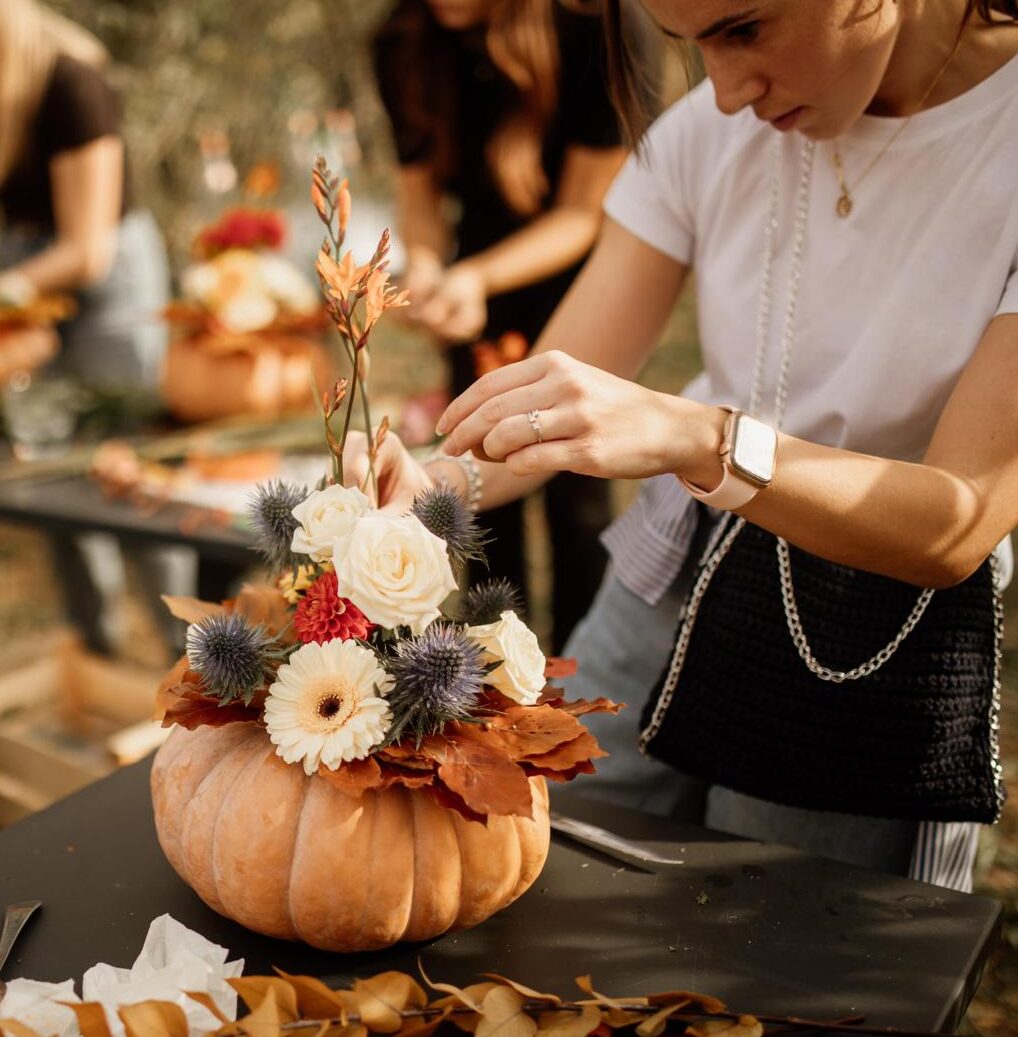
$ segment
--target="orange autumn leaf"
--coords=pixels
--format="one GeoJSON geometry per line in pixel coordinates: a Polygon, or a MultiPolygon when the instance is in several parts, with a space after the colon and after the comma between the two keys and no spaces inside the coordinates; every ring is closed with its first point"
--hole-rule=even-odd
{"type": "Polygon", "coordinates": [[[600,747],[595,737],[588,731],[584,730],[575,740],[557,746],[547,753],[528,756],[522,762],[543,770],[566,771],[583,762],[607,756],[607,752],[600,747]]]}
{"type": "Polygon", "coordinates": [[[486,727],[495,734],[514,760],[540,755],[550,752],[560,745],[571,742],[583,734],[585,730],[582,724],[567,712],[543,705],[525,707],[512,706],[503,713],[487,722],[486,727]]]}
{"type": "Polygon", "coordinates": [[[0,1035],[4,1035],[4,1037],[45,1037],[24,1023],[17,1020],[11,1019],[0,1018],[0,1035]]]}
{"type": "MultiPolygon", "coordinates": [[[[267,988],[264,996],[256,1008],[247,1015],[237,1020],[236,1029],[250,1037],[282,1037],[282,1023],[293,1021],[289,1013],[282,1010],[277,1001],[276,988],[267,988]]],[[[265,980],[271,977],[248,977],[255,980],[265,980]]],[[[239,981],[232,979],[226,981],[232,985],[239,981]]],[[[287,987],[292,996],[292,988],[287,987]]]]}
{"type": "Polygon", "coordinates": [[[338,790],[354,798],[360,797],[364,792],[379,789],[384,786],[383,772],[377,760],[372,755],[362,759],[345,762],[334,770],[321,763],[316,774],[338,790]]]}
{"type": "Polygon", "coordinates": [[[448,730],[441,739],[433,739],[439,754],[438,777],[449,789],[461,798],[470,809],[480,814],[509,815],[532,817],[531,791],[527,777],[517,765],[479,732],[470,729],[472,725],[454,725],[459,729],[452,732],[448,730]]]}
{"type": "Polygon", "coordinates": [[[189,690],[177,696],[175,700],[168,704],[162,715],[161,726],[168,727],[176,724],[189,730],[202,726],[223,726],[230,723],[259,720],[261,707],[254,702],[250,705],[244,705],[242,701],[231,702],[224,705],[216,698],[204,695],[196,691],[189,690]]]}
{"type": "Polygon", "coordinates": [[[230,1025],[232,1022],[213,999],[209,993],[201,991],[185,991],[186,996],[202,1006],[214,1016],[221,1024],[230,1025]]]}
{"type": "Polygon", "coordinates": [[[124,1026],[126,1037],[189,1037],[189,1027],[183,1009],[173,1002],[150,1000],[141,1003],[121,1006],[117,1013],[124,1026]]]}
{"type": "Polygon", "coordinates": [[[272,636],[279,636],[291,623],[290,606],[281,590],[275,586],[267,584],[253,584],[245,583],[236,598],[228,600],[224,603],[227,611],[242,615],[251,625],[262,626],[272,636]]]}
{"type": "Polygon", "coordinates": [[[573,716],[579,716],[591,713],[606,712],[616,715],[625,708],[625,704],[618,704],[609,699],[602,697],[592,700],[577,699],[572,701],[559,697],[546,700],[545,704],[573,716]]]}
{"type": "Polygon", "coordinates": [[[427,1003],[427,996],[418,983],[406,974],[390,970],[368,979],[356,980],[353,985],[353,993],[356,999],[358,1012],[362,1023],[374,1032],[395,1033],[400,1029],[402,1022],[401,1012],[408,1008],[423,1008],[427,1003]]]}
{"type": "Polygon", "coordinates": [[[648,1004],[652,1006],[669,1004],[677,1001],[681,1001],[686,1004],[694,1004],[700,1007],[703,1011],[713,1014],[725,1011],[726,1007],[725,1003],[714,997],[684,990],[649,994],[646,999],[648,1004]]]}
{"type": "Polygon", "coordinates": [[[106,1015],[102,1005],[95,1003],[63,1003],[74,1012],[82,1037],[111,1037],[111,1033],[106,1015]]]}
{"type": "Polygon", "coordinates": [[[577,660],[573,658],[549,657],[546,659],[545,674],[546,679],[555,679],[568,678],[574,676],[577,672],[577,660]]]}
{"type": "Polygon", "coordinates": [[[317,978],[301,975],[291,975],[276,967],[276,973],[293,988],[296,994],[298,1010],[302,1018],[318,1018],[322,1019],[339,1018],[345,1022],[355,1003],[355,999],[346,991],[334,990],[317,978]]]}
{"type": "Polygon", "coordinates": [[[347,229],[352,207],[352,202],[348,184],[348,180],[344,178],[339,187],[337,195],[337,207],[339,229],[341,234],[345,234],[347,229]]]}
{"type": "Polygon", "coordinates": [[[581,990],[591,996],[592,1001],[579,1001],[578,1004],[593,1004],[606,1010],[606,1022],[613,1027],[625,1026],[637,1023],[643,1019],[642,1014],[630,1011],[626,1008],[646,1006],[647,1002],[646,997],[632,997],[612,998],[600,993],[593,988],[590,974],[576,977],[574,981],[581,990]]]}
{"type": "Polygon", "coordinates": [[[226,610],[222,604],[203,601],[197,598],[184,596],[161,595],[161,599],[173,616],[188,623],[194,623],[215,615],[220,615],[226,610]]]}
{"type": "Polygon", "coordinates": [[[584,1005],[580,1012],[572,1011],[551,1010],[539,1012],[537,1016],[538,1028],[538,1037],[585,1037],[597,1030],[602,1021],[602,1012],[596,1005],[584,1005]]]}
{"type": "Polygon", "coordinates": [[[537,1030],[537,1022],[522,1009],[527,998],[518,991],[506,986],[498,985],[486,994],[481,1004],[480,1020],[475,1032],[477,1037],[535,1037],[537,1030]]]}
{"type": "Polygon", "coordinates": [[[234,989],[251,1011],[256,1011],[268,998],[273,997],[281,1018],[285,1021],[293,1021],[299,1018],[296,990],[283,978],[268,976],[258,976],[246,977],[242,977],[227,979],[227,983],[234,989]]]}
{"type": "Polygon", "coordinates": [[[562,1000],[558,995],[543,993],[525,985],[496,973],[482,973],[482,975],[504,985],[508,986],[520,993],[530,1000],[539,1001],[546,1001],[553,1005],[561,1004],[562,1000]]]}

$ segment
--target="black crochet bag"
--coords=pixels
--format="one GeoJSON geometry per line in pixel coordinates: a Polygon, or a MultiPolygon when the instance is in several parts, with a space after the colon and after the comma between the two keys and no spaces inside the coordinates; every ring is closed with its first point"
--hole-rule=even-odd
{"type": "MultiPolygon", "coordinates": [[[[822,679],[808,669],[793,641],[783,605],[775,536],[730,515],[718,526],[701,561],[680,624],[675,653],[642,717],[641,749],[684,772],[750,795],[791,806],[869,816],[923,820],[991,822],[997,819],[1005,797],[997,744],[1002,611],[991,559],[960,585],[934,593],[917,625],[874,673],[838,683],[822,679]]],[[[917,602],[915,586],[832,563],[789,547],[795,594],[803,629],[816,659],[832,669],[847,671],[880,650],[898,630],[917,602]]]]}

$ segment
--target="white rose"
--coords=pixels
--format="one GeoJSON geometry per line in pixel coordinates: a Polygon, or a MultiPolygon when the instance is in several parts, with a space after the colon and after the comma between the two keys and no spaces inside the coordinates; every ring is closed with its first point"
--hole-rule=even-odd
{"type": "Polygon", "coordinates": [[[331,559],[337,544],[345,541],[351,534],[359,518],[371,509],[371,502],[358,488],[333,485],[321,490],[313,491],[306,499],[294,508],[292,514],[301,525],[294,531],[291,548],[294,553],[309,554],[315,561],[322,562],[331,559]]]}
{"type": "Polygon", "coordinates": [[[467,627],[465,632],[484,652],[486,662],[501,661],[501,665],[488,674],[485,681],[509,698],[523,705],[535,705],[544,688],[546,660],[541,650],[536,636],[513,611],[505,611],[495,623],[467,627]]]}
{"type": "Polygon", "coordinates": [[[457,586],[444,541],[432,533],[413,515],[396,517],[376,512],[360,518],[349,538],[337,544],[333,557],[338,583],[343,595],[353,601],[370,621],[390,629],[403,624],[419,635],[440,614],[439,606],[457,586]]]}

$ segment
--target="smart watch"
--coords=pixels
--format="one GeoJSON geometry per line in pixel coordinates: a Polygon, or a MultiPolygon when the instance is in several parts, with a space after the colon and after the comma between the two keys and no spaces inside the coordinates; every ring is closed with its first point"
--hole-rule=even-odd
{"type": "Polygon", "coordinates": [[[725,423],[719,454],[722,459],[723,476],[720,484],[713,491],[705,491],[682,477],[684,488],[698,500],[713,507],[725,510],[735,510],[750,502],[760,490],[766,487],[773,479],[777,447],[777,432],[771,427],[736,408],[727,405],[720,408],[730,413],[725,423]]]}

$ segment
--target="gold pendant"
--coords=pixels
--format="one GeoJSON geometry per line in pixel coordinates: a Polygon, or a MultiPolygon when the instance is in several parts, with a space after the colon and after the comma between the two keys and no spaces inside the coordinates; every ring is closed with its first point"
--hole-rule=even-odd
{"type": "Polygon", "coordinates": [[[836,205],[836,212],[839,218],[846,218],[851,214],[853,207],[853,203],[851,198],[846,191],[839,196],[836,205]]]}

